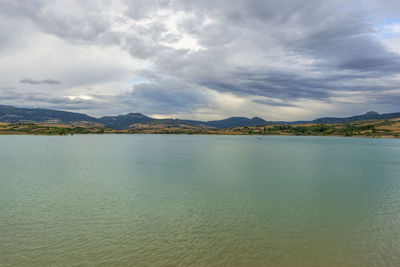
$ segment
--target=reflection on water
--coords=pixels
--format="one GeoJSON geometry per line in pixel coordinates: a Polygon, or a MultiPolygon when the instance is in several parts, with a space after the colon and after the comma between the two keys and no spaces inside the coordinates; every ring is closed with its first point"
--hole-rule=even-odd
{"type": "Polygon", "coordinates": [[[400,260],[400,140],[316,137],[192,136],[154,135],[115,135],[93,136],[85,135],[69,137],[0,136],[0,266],[47,265],[134,265],[138,266],[179,265],[208,265],[353,266],[396,265],[400,260]]]}

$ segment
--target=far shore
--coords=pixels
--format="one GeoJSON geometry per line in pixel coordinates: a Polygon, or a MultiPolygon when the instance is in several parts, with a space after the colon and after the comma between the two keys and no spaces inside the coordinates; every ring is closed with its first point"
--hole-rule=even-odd
{"type": "Polygon", "coordinates": [[[158,124],[150,124],[146,125],[140,124],[133,125],[128,129],[117,130],[97,124],[81,124],[83,123],[71,124],[37,123],[8,123],[0,122],[0,135],[30,135],[53,136],[63,136],[79,134],[172,134],[195,135],[240,135],[263,136],[323,136],[346,137],[386,138],[400,138],[400,121],[390,120],[369,120],[342,124],[306,124],[290,125],[286,124],[257,126],[251,127],[239,127],[219,129],[215,128],[197,127],[193,127],[186,125],[182,125],[170,126],[158,124]]]}

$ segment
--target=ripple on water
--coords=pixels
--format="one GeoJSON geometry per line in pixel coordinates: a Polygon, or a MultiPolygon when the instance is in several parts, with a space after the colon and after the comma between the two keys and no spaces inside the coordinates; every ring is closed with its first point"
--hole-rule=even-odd
{"type": "Polygon", "coordinates": [[[103,266],[236,266],[373,266],[396,266],[400,261],[400,178],[400,142],[396,140],[296,137],[263,137],[263,143],[253,137],[216,136],[107,135],[103,136],[75,136],[71,138],[56,138],[25,136],[16,137],[0,136],[2,150],[0,157],[0,266],[61,266],[66,265],[103,266]]]}

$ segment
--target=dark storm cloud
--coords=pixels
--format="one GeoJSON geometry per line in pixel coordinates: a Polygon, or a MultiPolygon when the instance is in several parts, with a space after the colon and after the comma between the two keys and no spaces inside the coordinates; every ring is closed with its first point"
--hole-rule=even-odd
{"type": "Polygon", "coordinates": [[[239,94],[257,95],[290,100],[290,99],[303,98],[323,99],[329,96],[329,91],[339,87],[335,85],[329,85],[323,80],[315,78],[305,77],[293,73],[270,71],[266,70],[266,71],[245,70],[241,69],[240,71],[231,73],[231,75],[224,83],[217,80],[210,80],[204,83],[205,86],[216,90],[228,92],[230,91],[239,94]]]}
{"type": "Polygon", "coordinates": [[[61,81],[52,79],[37,80],[26,78],[20,80],[20,83],[33,84],[31,85],[44,84],[54,85],[57,84],[61,84],[61,81]]]}
{"type": "Polygon", "coordinates": [[[194,89],[188,84],[183,84],[178,80],[167,77],[152,76],[151,82],[137,85],[135,85],[132,91],[119,95],[111,101],[118,103],[122,103],[128,106],[135,106],[145,113],[150,114],[152,113],[165,114],[176,112],[183,112],[188,110],[206,106],[209,101],[209,97],[205,93],[194,89]]]}

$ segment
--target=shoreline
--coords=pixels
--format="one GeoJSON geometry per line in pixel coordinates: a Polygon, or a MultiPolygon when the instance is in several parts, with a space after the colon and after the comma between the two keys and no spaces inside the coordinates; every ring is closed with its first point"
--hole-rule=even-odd
{"type": "Polygon", "coordinates": [[[400,137],[392,136],[378,136],[356,135],[351,136],[339,135],[307,135],[285,134],[241,134],[219,133],[203,133],[199,134],[179,133],[137,133],[117,132],[105,133],[101,134],[95,133],[81,133],[61,135],[57,134],[33,133],[1,133],[0,131],[0,136],[38,136],[61,137],[73,137],[74,135],[83,136],[92,135],[96,136],[103,135],[173,135],[196,136],[243,136],[266,137],[278,136],[297,137],[332,137],[349,138],[353,138],[384,139],[400,139],[400,137]]]}
{"type": "Polygon", "coordinates": [[[395,139],[400,138],[400,121],[380,120],[369,120],[350,123],[326,124],[305,124],[289,125],[285,124],[273,125],[247,126],[242,126],[230,128],[220,128],[194,127],[182,124],[176,125],[133,124],[127,129],[115,129],[97,124],[88,124],[80,123],[68,124],[36,123],[32,122],[18,123],[10,123],[0,122],[0,135],[30,135],[53,136],[62,136],[80,134],[144,134],[187,135],[229,135],[234,136],[238,135],[249,136],[323,136],[346,137],[381,138],[391,138],[395,139]]]}

